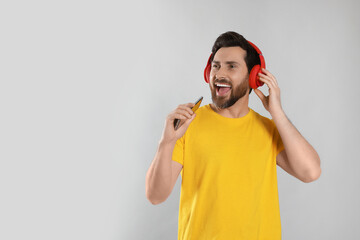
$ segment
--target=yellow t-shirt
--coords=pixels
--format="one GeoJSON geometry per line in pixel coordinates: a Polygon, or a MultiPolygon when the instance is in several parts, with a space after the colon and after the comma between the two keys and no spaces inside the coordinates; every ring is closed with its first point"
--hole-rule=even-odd
{"type": "Polygon", "coordinates": [[[281,226],[277,184],[276,157],[284,148],[281,138],[273,121],[261,115],[249,108],[249,112],[242,118],[227,118],[215,112],[209,104],[199,108],[196,112],[196,116],[189,126],[185,134],[177,141],[171,158],[184,166],[181,172],[182,180],[179,209],[178,240],[266,240],[281,240],[281,226]]]}

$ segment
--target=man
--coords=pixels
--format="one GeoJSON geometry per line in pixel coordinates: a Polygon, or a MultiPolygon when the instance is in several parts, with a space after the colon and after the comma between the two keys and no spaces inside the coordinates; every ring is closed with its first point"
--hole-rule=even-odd
{"type": "Polygon", "coordinates": [[[244,239],[248,240],[259,239],[281,239],[281,228],[276,169],[276,164],[293,176],[306,183],[316,180],[321,175],[320,160],[318,154],[287,118],[282,108],[280,100],[280,89],[276,78],[265,68],[258,73],[259,78],[269,89],[269,95],[265,96],[258,88],[254,91],[272,117],[271,121],[248,107],[249,95],[252,90],[249,86],[249,78],[250,70],[259,63],[259,55],[244,37],[234,32],[226,32],[218,37],[213,45],[209,83],[213,103],[201,107],[194,113],[191,109],[193,103],[181,104],[167,116],[163,133],[154,159],[146,175],[146,195],[151,204],[158,204],[166,200],[173,188],[181,171],[182,180],[179,213],[179,222],[178,239],[244,239]],[[173,125],[174,119],[181,119],[183,123],[176,131],[173,125]]]}

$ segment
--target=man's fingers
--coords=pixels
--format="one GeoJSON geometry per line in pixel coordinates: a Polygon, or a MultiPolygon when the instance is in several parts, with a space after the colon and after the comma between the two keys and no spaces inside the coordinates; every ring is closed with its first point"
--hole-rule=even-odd
{"type": "Polygon", "coordinates": [[[265,99],[265,95],[258,89],[254,89],[254,90],[257,95],[261,100],[262,101],[266,100],[265,99]]]}
{"type": "Polygon", "coordinates": [[[174,113],[173,115],[172,113],[171,119],[188,119],[188,117],[182,114],[178,113],[174,113]]]}
{"type": "Polygon", "coordinates": [[[274,75],[270,73],[267,69],[263,68],[260,69],[265,73],[271,78],[274,83],[275,81],[275,85],[278,85],[278,83],[274,75]]]}
{"type": "Polygon", "coordinates": [[[192,107],[181,105],[180,106],[179,104],[178,109],[181,109],[187,111],[188,113],[192,115],[194,113],[191,108],[192,107]]]}
{"type": "Polygon", "coordinates": [[[188,117],[189,119],[192,115],[193,114],[191,109],[188,109],[178,108],[174,111],[177,113],[180,113],[188,117]]]}
{"type": "Polygon", "coordinates": [[[183,127],[187,128],[194,118],[195,118],[196,114],[195,114],[191,116],[192,117],[185,120],[185,122],[180,126],[183,127]]]}
{"type": "Polygon", "coordinates": [[[191,108],[195,106],[195,104],[193,103],[189,103],[182,105],[185,106],[191,108]]]}
{"type": "Polygon", "coordinates": [[[196,104],[192,103],[185,103],[187,104],[182,104],[178,105],[178,107],[182,106],[191,107],[192,107],[196,104]]]}
{"type": "Polygon", "coordinates": [[[272,77],[274,77],[267,69],[263,68],[261,68],[261,72],[262,71],[268,75],[272,77]]]}
{"type": "Polygon", "coordinates": [[[274,88],[274,83],[270,80],[262,76],[260,76],[259,79],[260,81],[265,82],[270,89],[273,88],[274,88]]]}

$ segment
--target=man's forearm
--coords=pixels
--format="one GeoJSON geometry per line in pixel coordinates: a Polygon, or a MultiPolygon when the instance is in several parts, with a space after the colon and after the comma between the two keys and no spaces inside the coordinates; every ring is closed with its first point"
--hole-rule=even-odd
{"type": "Polygon", "coordinates": [[[158,147],[156,154],[146,175],[146,195],[149,200],[154,204],[159,203],[165,200],[168,196],[170,192],[172,175],[172,154],[175,144],[174,142],[166,142],[160,141],[158,147]]]}
{"type": "Polygon", "coordinates": [[[300,133],[290,121],[287,117],[282,109],[281,109],[272,116],[283,142],[285,150],[289,163],[291,167],[297,174],[305,179],[317,179],[321,172],[320,164],[320,160],[319,156],[315,150],[300,133]]]}

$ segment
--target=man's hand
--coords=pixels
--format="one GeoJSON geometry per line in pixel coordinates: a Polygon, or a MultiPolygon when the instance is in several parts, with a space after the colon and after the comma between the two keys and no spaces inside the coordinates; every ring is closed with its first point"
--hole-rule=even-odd
{"type": "Polygon", "coordinates": [[[191,108],[196,104],[192,103],[188,103],[186,104],[182,104],[180,105],[167,116],[165,123],[164,129],[162,134],[161,141],[166,142],[175,142],[184,135],[188,127],[196,115],[192,110],[191,108]],[[174,120],[176,119],[180,119],[181,121],[178,129],[176,131],[174,128],[174,120]]]}
{"type": "Polygon", "coordinates": [[[280,89],[278,85],[278,83],[275,77],[267,70],[263,68],[261,69],[263,73],[259,73],[259,80],[265,83],[269,88],[269,96],[265,96],[259,89],[254,89],[254,91],[258,97],[259,97],[263,104],[266,110],[270,113],[272,117],[280,111],[282,111],[282,108],[280,100],[280,89]]]}

